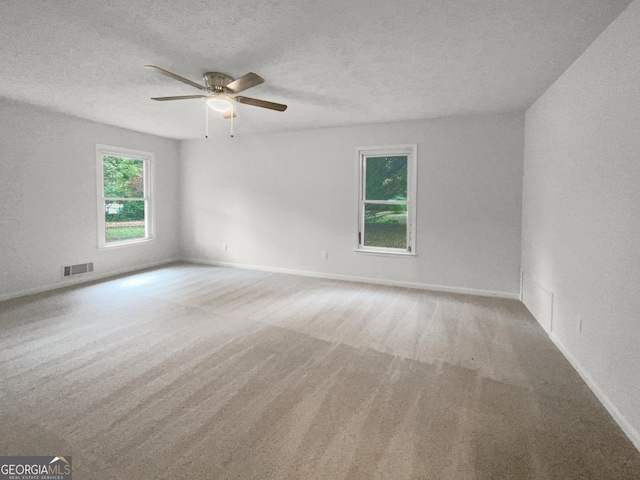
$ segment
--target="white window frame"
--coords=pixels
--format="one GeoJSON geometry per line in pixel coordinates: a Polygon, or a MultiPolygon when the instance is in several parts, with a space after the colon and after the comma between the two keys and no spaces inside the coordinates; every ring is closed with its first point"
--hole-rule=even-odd
{"type": "Polygon", "coordinates": [[[356,147],[357,189],[358,194],[357,201],[357,219],[355,237],[355,246],[354,251],[362,253],[385,255],[416,256],[416,217],[417,173],[417,144],[404,144],[400,145],[356,147]],[[363,244],[364,236],[365,206],[368,203],[407,204],[407,249],[366,246],[363,244]],[[407,156],[407,201],[365,201],[366,159],[372,157],[381,157],[384,156],[407,156]]]}
{"type": "Polygon", "coordinates": [[[97,198],[98,234],[98,248],[111,248],[145,243],[155,240],[155,219],[153,173],[155,162],[155,153],[107,145],[97,144],[96,149],[97,198]],[[105,200],[132,200],[127,198],[104,197],[104,156],[124,157],[143,161],[143,173],[144,193],[142,199],[145,203],[145,237],[115,242],[106,242],[105,200]]]}

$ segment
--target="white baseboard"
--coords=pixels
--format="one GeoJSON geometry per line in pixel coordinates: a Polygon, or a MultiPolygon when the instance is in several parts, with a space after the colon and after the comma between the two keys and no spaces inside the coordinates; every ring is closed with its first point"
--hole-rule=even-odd
{"type": "Polygon", "coordinates": [[[603,390],[599,386],[583,366],[570,352],[553,332],[550,332],[549,337],[585,382],[598,399],[634,445],[636,449],[640,452],[640,433],[630,423],[614,404],[603,390]]]}
{"type": "Polygon", "coordinates": [[[83,275],[77,278],[69,278],[59,282],[0,295],[0,301],[45,292],[125,274],[181,261],[199,264],[247,269],[311,277],[345,281],[366,283],[382,285],[429,290],[448,293],[454,293],[519,300],[519,294],[506,292],[456,287],[410,282],[345,275],[266,266],[213,261],[204,259],[190,258],[175,258],[147,264],[138,265],[134,267],[114,270],[101,274],[95,272],[83,275]]]}
{"type": "Polygon", "coordinates": [[[449,293],[455,293],[491,297],[496,297],[508,299],[518,299],[519,293],[513,293],[476,289],[453,287],[429,284],[363,277],[327,273],[266,266],[214,261],[204,259],[190,258],[185,258],[181,261],[199,264],[246,269],[311,277],[335,280],[366,283],[390,286],[420,289],[449,293]]]}
{"type": "Polygon", "coordinates": [[[139,265],[127,268],[114,270],[104,273],[98,274],[94,272],[81,275],[76,278],[67,278],[55,283],[47,285],[43,285],[36,287],[6,294],[0,295],[0,301],[3,301],[24,296],[55,290],[77,285],[96,281],[124,274],[131,273],[142,270],[161,266],[180,261],[180,259],[172,259],[147,264],[139,265]]]}

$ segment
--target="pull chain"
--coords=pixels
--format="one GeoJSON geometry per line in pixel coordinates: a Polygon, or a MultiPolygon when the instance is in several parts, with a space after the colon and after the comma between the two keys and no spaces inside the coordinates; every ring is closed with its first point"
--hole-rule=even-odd
{"type": "Polygon", "coordinates": [[[233,130],[234,122],[234,109],[232,104],[231,109],[231,132],[230,137],[233,138],[234,136],[234,128],[233,130]]]}
{"type": "Polygon", "coordinates": [[[207,138],[208,140],[209,136],[208,134],[209,132],[209,125],[208,127],[209,121],[208,106],[206,102],[203,102],[205,107],[205,138],[207,138]]]}

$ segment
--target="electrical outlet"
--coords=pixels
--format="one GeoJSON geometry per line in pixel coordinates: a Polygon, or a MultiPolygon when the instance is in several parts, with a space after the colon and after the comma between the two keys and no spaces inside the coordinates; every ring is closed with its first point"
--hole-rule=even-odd
{"type": "Polygon", "coordinates": [[[322,251],[321,254],[321,259],[326,260],[328,259],[328,252],[326,251],[322,251]]]}

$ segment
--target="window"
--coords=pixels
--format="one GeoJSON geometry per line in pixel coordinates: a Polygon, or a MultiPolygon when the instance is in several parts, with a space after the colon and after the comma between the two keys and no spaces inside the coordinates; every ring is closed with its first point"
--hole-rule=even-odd
{"type": "Polygon", "coordinates": [[[363,147],[357,149],[358,173],[358,226],[356,242],[356,251],[375,253],[402,254],[415,254],[416,182],[416,157],[417,145],[399,145],[384,147],[363,147]]]}
{"type": "Polygon", "coordinates": [[[151,171],[153,159],[152,153],[117,148],[101,145],[97,145],[98,201],[98,226],[99,246],[104,247],[150,241],[153,237],[151,171]]]}

